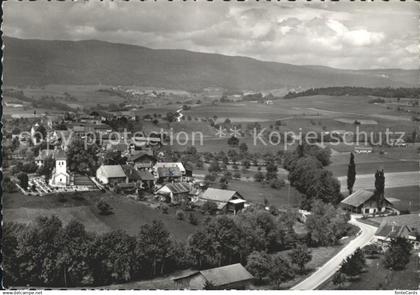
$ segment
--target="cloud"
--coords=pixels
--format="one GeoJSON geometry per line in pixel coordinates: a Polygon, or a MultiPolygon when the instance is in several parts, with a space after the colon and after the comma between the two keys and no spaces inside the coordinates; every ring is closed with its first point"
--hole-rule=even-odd
{"type": "Polygon", "coordinates": [[[195,51],[247,56],[264,60],[298,64],[315,64],[345,68],[381,68],[386,67],[419,68],[419,5],[410,3],[356,3],[336,2],[314,3],[299,2],[293,3],[262,3],[250,1],[240,3],[234,2],[230,3],[199,1],[195,2],[137,1],[122,2],[110,1],[49,2],[45,1],[25,2],[11,0],[3,5],[4,15],[3,31],[7,35],[23,38],[56,39],[67,39],[71,40],[94,39],[140,45],[154,48],[185,49],[195,51]]]}

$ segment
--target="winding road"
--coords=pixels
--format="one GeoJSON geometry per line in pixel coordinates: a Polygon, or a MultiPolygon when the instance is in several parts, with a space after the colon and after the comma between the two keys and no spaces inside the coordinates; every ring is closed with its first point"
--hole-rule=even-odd
{"type": "Polygon", "coordinates": [[[355,252],[357,248],[361,248],[370,242],[374,236],[377,229],[376,227],[362,223],[356,220],[356,218],[362,217],[358,215],[352,215],[351,220],[348,222],[360,228],[360,231],[357,237],[348,243],[345,247],[326,263],[317,270],[310,276],[303,281],[291,288],[291,290],[312,290],[316,289],[329,278],[339,269],[342,262],[345,259],[350,255],[355,252]]]}

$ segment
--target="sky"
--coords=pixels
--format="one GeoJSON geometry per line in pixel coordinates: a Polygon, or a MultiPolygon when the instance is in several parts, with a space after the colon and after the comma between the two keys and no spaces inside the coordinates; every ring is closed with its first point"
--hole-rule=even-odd
{"type": "Polygon", "coordinates": [[[420,4],[413,1],[337,2],[299,1],[295,2],[259,1],[236,2],[178,1],[170,2],[163,0],[141,2],[137,0],[126,1],[51,1],[40,0],[34,2],[10,0],[3,4],[3,23],[2,28],[5,35],[24,39],[73,40],[81,40],[92,39],[145,46],[152,48],[177,49],[251,57],[256,59],[301,65],[321,65],[347,69],[395,68],[416,69],[420,68],[420,4]]]}

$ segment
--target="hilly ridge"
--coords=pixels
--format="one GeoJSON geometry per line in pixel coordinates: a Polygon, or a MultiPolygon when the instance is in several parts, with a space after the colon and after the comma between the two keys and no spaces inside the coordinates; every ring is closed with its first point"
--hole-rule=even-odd
{"type": "Polygon", "coordinates": [[[152,49],[139,46],[91,40],[81,41],[56,41],[20,39],[3,37],[4,47],[4,82],[6,86],[37,86],[51,84],[93,84],[149,86],[190,90],[200,90],[207,87],[217,87],[238,90],[248,89],[257,90],[300,87],[304,88],[315,87],[340,86],[385,87],[407,87],[419,85],[419,72],[415,70],[374,70],[343,70],[320,66],[298,66],[281,63],[260,61],[252,58],[193,52],[184,50],[152,49]]]}

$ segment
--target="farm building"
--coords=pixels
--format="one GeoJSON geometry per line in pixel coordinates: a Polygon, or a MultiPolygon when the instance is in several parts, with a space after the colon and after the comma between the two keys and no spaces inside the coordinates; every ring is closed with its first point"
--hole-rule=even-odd
{"type": "Polygon", "coordinates": [[[40,151],[37,157],[35,157],[35,162],[38,167],[40,167],[44,165],[45,160],[46,160],[50,157],[52,157],[54,160],[56,153],[57,155],[57,150],[51,149],[46,149],[40,151]]]}
{"type": "Polygon", "coordinates": [[[157,162],[154,166],[155,169],[162,168],[178,168],[182,175],[183,177],[186,173],[186,170],[184,166],[181,162],[157,162]]]}
{"type": "Polygon", "coordinates": [[[379,227],[375,234],[375,240],[381,243],[386,245],[394,238],[400,237],[409,240],[417,250],[420,245],[420,241],[417,240],[418,233],[415,228],[411,228],[410,226],[406,225],[398,225],[394,223],[388,223],[385,219],[379,227]]]}
{"type": "Polygon", "coordinates": [[[124,183],[128,182],[128,179],[121,165],[102,165],[97,169],[96,174],[96,178],[103,184],[107,184],[114,185],[118,183],[124,183]]]}
{"type": "Polygon", "coordinates": [[[340,204],[343,209],[356,213],[361,213],[367,215],[371,215],[381,213],[385,213],[387,208],[394,210],[392,203],[382,196],[384,195],[376,194],[371,191],[360,189],[353,193],[343,200],[342,200],[340,204]]]}
{"type": "Polygon", "coordinates": [[[137,151],[129,155],[127,159],[127,163],[134,165],[136,169],[148,169],[153,167],[157,160],[156,157],[153,156],[153,152],[150,150],[146,150],[142,151],[137,151]]]}
{"type": "Polygon", "coordinates": [[[247,289],[252,282],[254,278],[240,263],[234,264],[211,269],[194,272],[186,276],[178,277],[173,279],[178,289],[200,290],[207,289],[247,289]]]}
{"type": "Polygon", "coordinates": [[[163,182],[180,181],[182,178],[182,174],[181,170],[177,167],[159,167],[158,166],[157,171],[158,182],[162,183],[163,182]]]}
{"type": "Polygon", "coordinates": [[[190,199],[191,186],[187,183],[180,182],[176,183],[170,183],[163,186],[158,190],[157,189],[156,194],[162,197],[163,201],[169,202],[174,204],[178,204],[184,201],[189,201],[190,199]]]}
{"type": "Polygon", "coordinates": [[[235,215],[239,211],[243,209],[246,202],[242,196],[238,192],[230,190],[226,190],[213,188],[208,188],[199,198],[198,202],[203,204],[207,201],[215,202],[219,210],[224,210],[227,212],[233,212],[235,215]]]}

